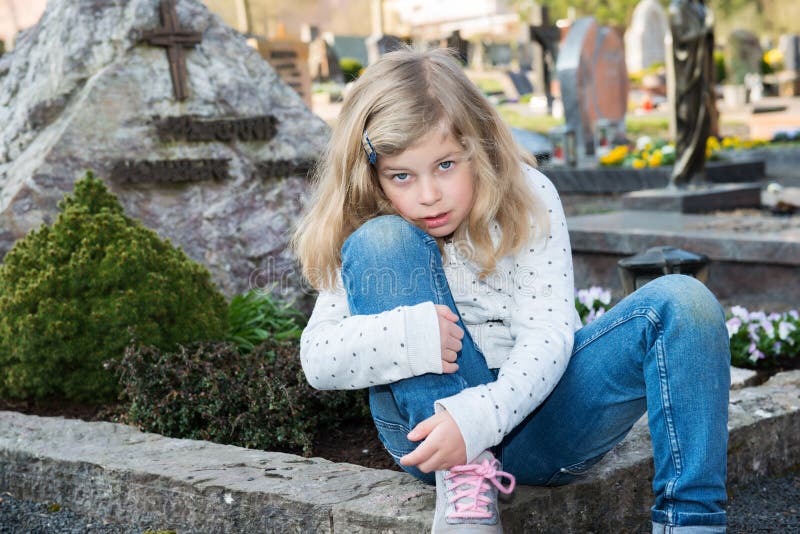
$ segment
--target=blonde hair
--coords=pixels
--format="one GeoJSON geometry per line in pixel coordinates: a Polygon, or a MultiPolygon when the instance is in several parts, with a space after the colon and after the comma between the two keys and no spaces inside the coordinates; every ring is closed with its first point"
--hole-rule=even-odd
{"type": "MultiPolygon", "coordinates": [[[[375,166],[369,164],[362,143],[365,128],[378,156],[392,156],[402,152],[434,128],[442,127],[464,146],[472,164],[475,183],[473,206],[468,217],[453,234],[456,242],[468,241],[474,251],[474,260],[481,268],[481,278],[491,274],[500,258],[521,248],[534,235],[548,235],[549,222],[540,200],[531,192],[523,173],[522,162],[535,166],[535,161],[520,149],[495,109],[464,73],[449,50],[418,51],[403,49],[386,54],[367,68],[348,93],[326,149],[314,170],[309,208],[299,223],[290,244],[302,267],[303,275],[317,289],[330,289],[335,285],[336,270],[341,267],[340,249],[348,236],[368,220],[380,215],[397,213],[382,191],[375,166]],[[503,232],[496,250],[488,228],[496,221],[503,232]]],[[[443,252],[443,239],[437,238],[439,249],[443,252]]]]}

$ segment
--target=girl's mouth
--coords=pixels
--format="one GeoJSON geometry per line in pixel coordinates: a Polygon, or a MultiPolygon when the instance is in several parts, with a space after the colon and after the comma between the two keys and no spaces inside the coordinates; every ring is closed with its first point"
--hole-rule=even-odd
{"type": "Polygon", "coordinates": [[[449,217],[449,211],[432,217],[423,219],[425,222],[428,228],[436,228],[444,225],[448,223],[449,217]]]}

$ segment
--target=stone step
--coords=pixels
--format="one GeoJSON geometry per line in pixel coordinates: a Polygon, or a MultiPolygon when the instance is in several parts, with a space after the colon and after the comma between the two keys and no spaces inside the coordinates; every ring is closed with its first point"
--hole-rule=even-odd
{"type": "MultiPolygon", "coordinates": [[[[0,411],[0,489],[23,499],[53,502],[80,512],[128,524],[158,524],[182,532],[372,532],[415,533],[429,530],[434,504],[434,490],[402,473],[331,462],[326,460],[160,436],[119,424],[32,416],[0,411]]],[[[642,419],[629,435],[579,482],[557,488],[519,487],[501,507],[506,532],[628,532],[648,524],[651,500],[652,458],[647,428],[642,419]]],[[[782,472],[798,465],[800,454],[800,370],[778,374],[764,384],[732,390],[730,407],[729,484],[740,485],[758,476],[782,472]]],[[[744,387],[753,376],[742,378],[744,387]]]]}

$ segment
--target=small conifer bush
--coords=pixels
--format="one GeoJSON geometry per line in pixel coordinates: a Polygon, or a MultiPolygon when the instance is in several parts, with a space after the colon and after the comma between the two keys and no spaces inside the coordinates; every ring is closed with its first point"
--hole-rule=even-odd
{"type": "Polygon", "coordinates": [[[269,338],[247,352],[241,352],[235,343],[225,342],[195,343],[180,347],[174,352],[165,352],[135,342],[128,347],[124,357],[115,367],[125,388],[123,397],[126,404],[128,421],[147,431],[178,438],[205,440],[251,448],[298,453],[311,456],[314,434],[330,428],[344,419],[363,418],[368,414],[365,391],[318,391],[309,386],[302,370],[296,341],[269,338]]]}
{"type": "Polygon", "coordinates": [[[120,391],[116,376],[102,365],[105,360],[120,360],[133,335],[140,342],[171,350],[179,343],[221,338],[225,328],[226,304],[224,297],[213,285],[208,271],[155,233],[124,214],[116,197],[108,191],[103,182],[90,174],[76,182],[74,192],[59,203],[60,214],[50,228],[44,225],[17,242],[0,265],[0,396],[24,398],[61,397],[78,401],[100,403],[115,399],[120,391]]]}

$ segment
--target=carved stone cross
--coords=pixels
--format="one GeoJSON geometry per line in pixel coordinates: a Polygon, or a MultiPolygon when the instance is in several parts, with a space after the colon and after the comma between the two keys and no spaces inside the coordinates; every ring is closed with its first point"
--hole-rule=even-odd
{"type": "Polygon", "coordinates": [[[184,48],[192,48],[202,41],[202,33],[180,28],[174,0],[161,0],[160,9],[162,26],[156,29],[144,31],[141,40],[153,46],[161,46],[166,47],[175,98],[180,101],[185,100],[188,95],[188,78],[186,68],[184,48]]]}

